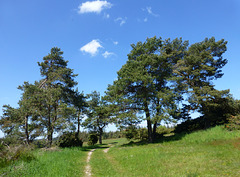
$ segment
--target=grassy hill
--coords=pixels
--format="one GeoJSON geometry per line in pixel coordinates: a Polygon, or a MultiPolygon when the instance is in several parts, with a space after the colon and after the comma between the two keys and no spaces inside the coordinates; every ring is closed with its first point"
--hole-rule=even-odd
{"type": "MultiPolygon", "coordinates": [[[[225,176],[238,176],[240,173],[240,131],[234,131],[230,132],[219,126],[204,131],[200,131],[189,134],[182,134],[164,138],[157,143],[151,144],[147,144],[143,142],[133,142],[129,143],[126,139],[105,140],[103,145],[93,152],[90,162],[93,176],[152,176],[225,176]],[[112,146],[107,153],[103,151],[107,146],[112,146]]],[[[88,151],[91,147],[73,148],[63,149],[56,151],[35,151],[36,159],[30,162],[20,162],[9,167],[0,169],[0,175],[11,176],[84,176],[84,168],[86,164],[86,159],[88,151]]]]}

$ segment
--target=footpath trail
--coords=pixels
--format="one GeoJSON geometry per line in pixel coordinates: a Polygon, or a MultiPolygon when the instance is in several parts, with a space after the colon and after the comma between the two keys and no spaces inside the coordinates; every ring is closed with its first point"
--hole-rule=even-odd
{"type": "Polygon", "coordinates": [[[104,151],[105,152],[106,154],[113,145],[111,144],[107,144],[110,146],[102,151],[104,151]]]}
{"type": "MultiPolygon", "coordinates": [[[[85,177],[91,177],[92,175],[90,163],[90,161],[92,154],[96,149],[92,149],[92,150],[88,152],[87,160],[87,164],[85,168],[85,177]]],[[[107,153],[112,146],[111,144],[107,144],[110,146],[102,151],[106,152],[104,153],[107,153]]]]}
{"type": "Polygon", "coordinates": [[[85,176],[87,177],[91,177],[92,175],[91,171],[91,167],[89,163],[91,158],[92,153],[97,149],[93,149],[88,153],[87,160],[87,164],[85,168],[85,176]]]}

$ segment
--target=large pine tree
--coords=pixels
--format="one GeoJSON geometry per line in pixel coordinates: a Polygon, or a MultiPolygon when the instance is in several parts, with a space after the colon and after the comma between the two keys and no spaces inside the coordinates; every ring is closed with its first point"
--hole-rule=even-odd
{"type": "Polygon", "coordinates": [[[40,83],[39,87],[42,89],[41,102],[41,112],[42,124],[46,127],[47,131],[47,137],[49,145],[51,145],[54,131],[61,130],[67,126],[68,122],[68,118],[74,113],[74,109],[69,106],[69,101],[73,91],[74,86],[78,83],[73,80],[78,75],[73,74],[73,70],[67,67],[68,61],[64,60],[62,56],[63,52],[58,48],[54,47],[48,55],[43,58],[43,62],[39,62],[40,69],[41,75],[43,78],[40,83]]]}

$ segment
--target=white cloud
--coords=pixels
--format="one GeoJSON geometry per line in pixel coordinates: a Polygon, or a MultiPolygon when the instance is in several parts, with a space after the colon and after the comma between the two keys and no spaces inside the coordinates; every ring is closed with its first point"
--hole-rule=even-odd
{"type": "Polygon", "coordinates": [[[92,56],[95,56],[97,53],[99,48],[102,48],[102,46],[98,40],[92,40],[92,41],[80,48],[80,51],[88,53],[92,56]]]}
{"type": "Polygon", "coordinates": [[[117,18],[113,21],[118,22],[120,23],[120,27],[121,26],[126,23],[127,18],[125,17],[126,18],[119,17],[117,18]]]}
{"type": "Polygon", "coordinates": [[[152,12],[152,7],[146,7],[146,9],[143,9],[141,10],[146,11],[149,12],[147,13],[156,17],[160,16],[159,15],[152,12]]]}
{"type": "Polygon", "coordinates": [[[110,15],[106,13],[104,13],[104,18],[109,19],[110,17],[110,15]]]}
{"type": "Polygon", "coordinates": [[[95,1],[88,1],[83,3],[78,7],[79,9],[78,13],[82,14],[85,13],[99,13],[104,9],[108,9],[112,7],[112,4],[106,1],[103,1],[97,0],[95,1]]]}
{"type": "Polygon", "coordinates": [[[148,18],[144,18],[144,20],[142,21],[147,22],[148,20],[148,18]]]}
{"type": "Polygon", "coordinates": [[[102,54],[104,58],[108,58],[109,56],[116,55],[112,52],[110,52],[106,51],[102,54]]]}
{"type": "Polygon", "coordinates": [[[113,41],[114,46],[115,45],[118,45],[119,42],[117,41],[113,41]]]}

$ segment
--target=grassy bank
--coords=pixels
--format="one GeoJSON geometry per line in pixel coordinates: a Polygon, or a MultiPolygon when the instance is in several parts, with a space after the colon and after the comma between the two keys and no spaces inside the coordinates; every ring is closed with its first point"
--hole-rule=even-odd
{"type": "Polygon", "coordinates": [[[84,168],[86,164],[85,160],[86,160],[87,151],[82,151],[82,149],[80,148],[64,148],[66,149],[43,150],[39,150],[34,152],[36,159],[28,163],[23,161],[17,162],[5,168],[0,169],[0,176],[30,176],[28,177],[39,176],[49,177],[58,176],[83,176],[84,174],[84,168]]]}
{"type": "Polygon", "coordinates": [[[92,162],[94,176],[205,176],[238,176],[240,173],[240,132],[238,131],[230,132],[225,130],[220,127],[216,127],[205,131],[200,131],[190,134],[166,138],[162,143],[150,144],[138,144],[132,143],[128,145],[119,146],[111,148],[107,154],[99,150],[94,154],[91,164],[92,162]]]}
{"type": "Polygon", "coordinates": [[[43,150],[33,151],[36,159],[29,162],[18,162],[8,167],[0,169],[0,176],[54,176],[84,176],[84,170],[86,163],[87,154],[90,148],[97,148],[92,154],[90,162],[93,176],[111,176],[109,177],[118,176],[126,177],[143,176],[174,176],[181,176],[186,177],[201,176],[205,177],[210,176],[239,176],[240,172],[240,131],[234,131],[230,132],[220,127],[216,127],[205,131],[200,131],[189,134],[184,134],[164,138],[157,143],[151,144],[135,142],[130,143],[125,139],[121,139],[103,140],[104,144],[91,147],[58,149],[53,151],[49,150],[43,150]],[[112,146],[107,153],[103,150],[110,146],[112,146]]]}

